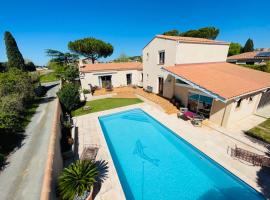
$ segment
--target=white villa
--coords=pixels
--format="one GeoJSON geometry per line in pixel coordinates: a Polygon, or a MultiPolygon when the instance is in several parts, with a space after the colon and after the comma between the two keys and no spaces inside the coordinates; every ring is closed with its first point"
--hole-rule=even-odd
{"type": "Polygon", "coordinates": [[[95,86],[102,88],[106,87],[108,84],[114,86],[112,87],[116,87],[132,85],[142,86],[142,63],[140,62],[124,62],[120,63],[106,63],[86,64],[82,64],[82,63],[79,65],[80,77],[81,84],[83,89],[90,89],[90,85],[95,86]]]}
{"type": "Polygon", "coordinates": [[[143,49],[143,64],[139,62],[111,63],[83,64],[81,63],[79,68],[81,85],[83,89],[90,89],[90,85],[95,86],[104,87],[108,84],[117,87],[131,85],[136,85],[142,87],[146,90],[160,95],[168,99],[174,98],[180,101],[183,107],[187,107],[191,111],[203,115],[212,122],[220,126],[227,127],[237,121],[256,113],[270,108],[270,74],[250,69],[233,64],[226,63],[227,55],[230,43],[226,42],[206,39],[174,36],[156,35],[143,49]]]}
{"type": "Polygon", "coordinates": [[[144,75],[143,85],[144,89],[149,90],[170,99],[174,97],[180,100],[185,107],[192,111],[203,115],[216,124],[225,127],[229,126],[233,122],[235,122],[255,113],[261,109],[265,109],[270,106],[270,74],[263,72],[250,69],[233,64],[226,63],[227,55],[230,43],[220,41],[197,38],[158,35],[146,45],[143,50],[143,77],[144,75]]]}

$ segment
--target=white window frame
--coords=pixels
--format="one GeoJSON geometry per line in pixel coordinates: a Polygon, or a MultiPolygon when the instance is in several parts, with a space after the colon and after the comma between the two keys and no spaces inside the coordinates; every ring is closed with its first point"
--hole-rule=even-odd
{"type": "Polygon", "coordinates": [[[165,58],[166,54],[165,56],[165,50],[161,50],[159,51],[158,52],[158,65],[164,65],[165,63],[165,62],[166,56],[165,58]],[[163,63],[160,63],[160,53],[164,53],[163,63]]]}

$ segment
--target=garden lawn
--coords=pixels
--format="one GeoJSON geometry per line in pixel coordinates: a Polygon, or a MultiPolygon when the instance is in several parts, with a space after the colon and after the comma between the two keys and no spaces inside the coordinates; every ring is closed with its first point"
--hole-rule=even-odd
{"type": "Polygon", "coordinates": [[[59,80],[59,78],[57,77],[55,72],[51,72],[49,73],[40,75],[40,82],[42,83],[51,82],[59,80]]]}
{"type": "Polygon", "coordinates": [[[83,110],[83,106],[73,111],[72,112],[72,116],[77,116],[95,112],[112,109],[114,108],[126,106],[143,102],[141,99],[135,98],[107,98],[105,99],[100,99],[87,102],[86,102],[85,106],[89,106],[90,108],[90,110],[83,110]]]}
{"type": "Polygon", "coordinates": [[[270,144],[270,118],[268,119],[264,122],[253,128],[246,132],[246,134],[250,136],[258,139],[270,144]]]}

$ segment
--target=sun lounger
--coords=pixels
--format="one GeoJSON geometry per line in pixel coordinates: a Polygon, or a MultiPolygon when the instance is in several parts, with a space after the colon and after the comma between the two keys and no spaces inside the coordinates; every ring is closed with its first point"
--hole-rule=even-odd
{"type": "Polygon", "coordinates": [[[189,109],[186,108],[180,108],[180,112],[177,114],[178,118],[183,117],[192,121],[190,122],[195,126],[199,127],[202,126],[202,122],[204,119],[205,118],[201,115],[199,115],[193,112],[187,110],[189,109]]]}

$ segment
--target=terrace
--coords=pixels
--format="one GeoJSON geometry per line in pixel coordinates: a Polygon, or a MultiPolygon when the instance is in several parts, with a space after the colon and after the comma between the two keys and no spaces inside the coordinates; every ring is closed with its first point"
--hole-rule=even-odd
{"type": "Polygon", "coordinates": [[[270,193],[267,185],[270,185],[269,179],[270,175],[269,171],[263,168],[257,166],[253,166],[248,163],[243,162],[231,157],[228,152],[228,147],[232,147],[237,146],[255,153],[262,155],[269,152],[270,147],[263,143],[244,135],[242,130],[248,129],[262,122],[264,119],[257,116],[253,116],[244,120],[233,126],[228,130],[219,127],[209,122],[200,127],[195,127],[189,122],[177,118],[176,115],[178,109],[172,105],[169,101],[157,95],[145,92],[139,88],[124,87],[122,88],[116,88],[111,93],[104,90],[97,90],[92,98],[104,98],[108,97],[117,98],[140,98],[145,102],[137,104],[89,114],[76,117],[74,119],[76,127],[78,127],[78,151],[80,156],[84,147],[90,145],[94,144],[99,146],[99,150],[97,156],[97,160],[104,160],[108,161],[109,167],[108,179],[103,184],[95,199],[125,199],[125,197],[109,150],[97,117],[136,108],[140,108],[152,116],[160,122],[169,128],[182,138],[194,146],[231,172],[235,175],[240,178],[258,191],[262,192],[265,196],[269,197],[270,193]]]}

